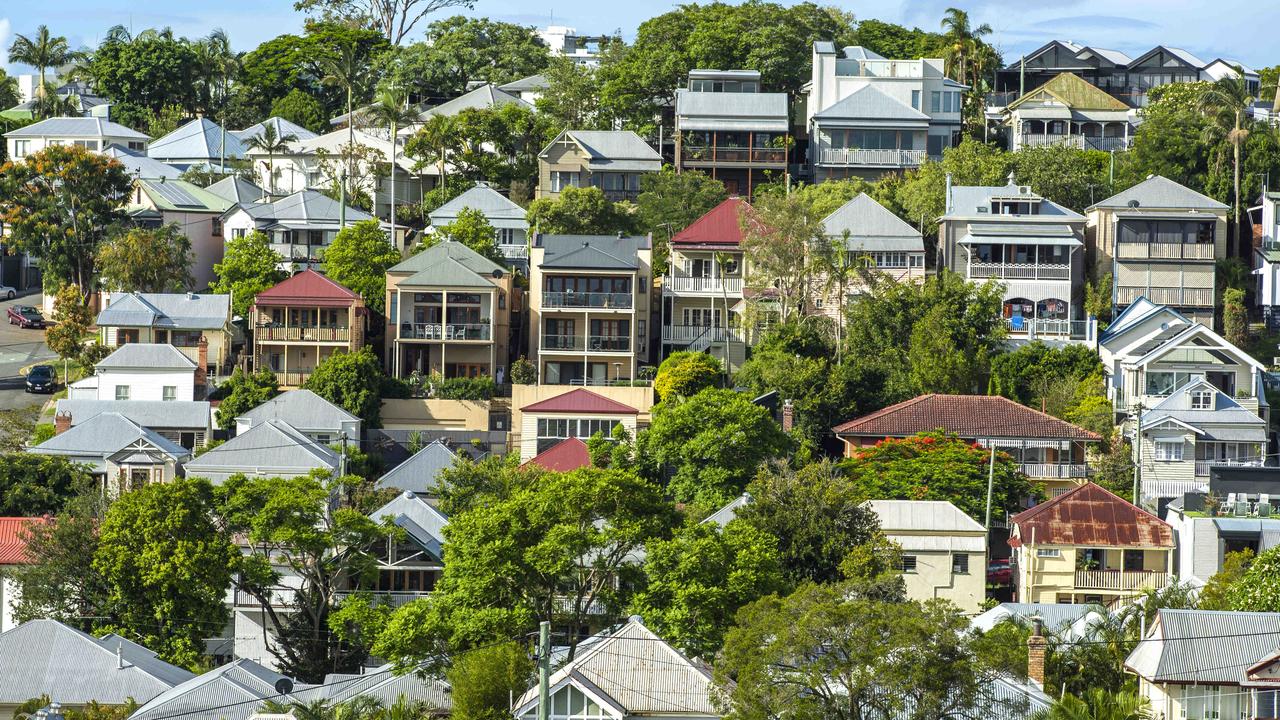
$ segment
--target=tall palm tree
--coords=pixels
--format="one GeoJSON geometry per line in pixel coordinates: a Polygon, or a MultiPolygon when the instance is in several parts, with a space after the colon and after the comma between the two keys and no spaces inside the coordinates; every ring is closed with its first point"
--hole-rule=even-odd
{"type": "Polygon", "coordinates": [[[343,182],[354,175],[351,165],[354,142],[354,125],[356,117],[354,111],[354,99],[358,91],[363,89],[368,73],[367,63],[355,42],[351,41],[344,44],[336,55],[328,55],[321,58],[320,63],[325,74],[322,80],[323,84],[339,87],[345,91],[348,129],[348,142],[345,151],[346,177],[343,182]]]}
{"type": "Polygon", "coordinates": [[[1241,149],[1249,134],[1249,129],[1244,125],[1246,114],[1254,99],[1249,93],[1243,75],[1238,72],[1236,77],[1225,77],[1213,82],[1199,100],[1199,110],[1210,119],[1211,123],[1205,130],[1207,141],[1224,137],[1232,145],[1233,159],[1234,241],[1239,242],[1241,206],[1240,190],[1241,149]]]}
{"type": "Polygon", "coordinates": [[[959,72],[953,72],[953,79],[966,83],[971,82],[967,72],[970,58],[975,54],[982,37],[991,34],[992,28],[985,23],[976,27],[971,27],[969,16],[965,10],[953,7],[947,9],[941,23],[947,43],[946,52],[949,56],[949,64],[959,72]]]}
{"type": "Polygon", "coordinates": [[[59,67],[71,61],[75,56],[64,36],[51,36],[47,26],[40,24],[33,38],[17,34],[8,51],[9,62],[29,65],[37,69],[39,79],[36,97],[45,97],[47,94],[45,73],[47,69],[59,67]]]}
{"type": "Polygon", "coordinates": [[[273,161],[275,154],[287,151],[289,144],[298,140],[297,136],[292,133],[278,134],[274,123],[266,123],[263,128],[262,132],[249,139],[246,144],[252,149],[266,153],[268,157],[266,164],[269,176],[269,185],[271,194],[275,196],[275,177],[273,161]]]}
{"type": "Polygon", "coordinates": [[[221,128],[219,170],[225,166],[226,129],[226,119],[225,115],[230,81],[238,71],[240,66],[240,56],[231,47],[227,33],[222,28],[215,28],[209,35],[195,42],[193,48],[197,54],[199,70],[203,86],[202,91],[203,111],[211,116],[220,108],[219,124],[221,128]]]}
{"type": "Polygon", "coordinates": [[[446,178],[446,152],[455,145],[457,138],[456,123],[453,117],[441,115],[430,115],[416,132],[416,137],[430,149],[438,167],[439,184],[443,185],[446,178]]]}
{"type": "Polygon", "coordinates": [[[373,105],[365,109],[360,113],[364,120],[373,124],[386,125],[390,132],[391,153],[389,175],[391,182],[390,214],[392,243],[398,245],[396,222],[396,165],[398,142],[397,134],[399,128],[413,122],[419,115],[408,107],[408,93],[400,88],[388,88],[380,92],[373,105]]]}
{"type": "Polygon", "coordinates": [[[1050,707],[1034,716],[1034,720],[1148,720],[1153,717],[1149,701],[1136,693],[1126,692],[1111,693],[1099,688],[1090,688],[1082,698],[1067,693],[1060,698],[1050,707]]]}

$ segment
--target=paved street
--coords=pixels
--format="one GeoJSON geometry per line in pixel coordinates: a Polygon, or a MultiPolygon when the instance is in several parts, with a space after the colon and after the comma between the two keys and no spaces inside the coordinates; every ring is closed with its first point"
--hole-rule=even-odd
{"type": "Polygon", "coordinates": [[[23,377],[19,374],[22,368],[42,360],[53,360],[56,356],[45,345],[43,331],[34,329],[22,329],[15,325],[10,325],[5,316],[9,307],[18,304],[28,304],[39,305],[40,295],[36,293],[10,300],[0,301],[0,409],[12,409],[41,403],[48,397],[25,394],[23,377]]]}

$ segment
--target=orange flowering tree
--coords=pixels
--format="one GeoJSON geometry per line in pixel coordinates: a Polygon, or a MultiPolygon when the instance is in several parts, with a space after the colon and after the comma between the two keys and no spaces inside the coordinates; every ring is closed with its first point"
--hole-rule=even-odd
{"type": "MultiPolygon", "coordinates": [[[[870,498],[949,501],[980,523],[984,520],[990,450],[941,431],[935,431],[901,439],[887,439],[860,451],[858,455],[842,462],[842,468],[857,480],[870,498]]],[[[1041,495],[1041,489],[1030,482],[1009,455],[997,451],[994,479],[993,514],[998,517],[1001,512],[1015,513],[1026,507],[1026,499],[1041,495]]]]}

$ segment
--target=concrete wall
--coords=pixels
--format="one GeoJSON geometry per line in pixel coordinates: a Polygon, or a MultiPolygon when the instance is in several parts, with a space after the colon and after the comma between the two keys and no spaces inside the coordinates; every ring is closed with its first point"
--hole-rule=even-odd
{"type": "Polygon", "coordinates": [[[488,401],[437,399],[391,399],[382,401],[381,416],[384,430],[423,430],[488,432],[489,420],[492,403],[488,401]]]}
{"type": "Polygon", "coordinates": [[[954,553],[904,550],[902,554],[916,557],[916,572],[903,574],[907,596],[911,600],[925,601],[937,598],[951,601],[965,614],[978,614],[985,596],[986,553],[969,553],[969,571],[964,574],[952,573],[954,553]]]}

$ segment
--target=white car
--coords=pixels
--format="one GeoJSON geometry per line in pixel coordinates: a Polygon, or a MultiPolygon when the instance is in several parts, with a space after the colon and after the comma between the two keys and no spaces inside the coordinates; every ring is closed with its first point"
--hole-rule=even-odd
{"type": "Polygon", "coordinates": [[[5,285],[0,285],[0,296],[7,300],[15,299],[16,295],[16,290],[12,287],[5,285]]]}

